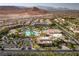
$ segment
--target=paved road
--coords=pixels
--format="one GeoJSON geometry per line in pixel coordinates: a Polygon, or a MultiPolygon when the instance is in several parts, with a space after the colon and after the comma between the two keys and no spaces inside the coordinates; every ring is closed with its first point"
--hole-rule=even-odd
{"type": "Polygon", "coordinates": [[[79,50],[7,50],[3,51],[0,51],[0,56],[10,56],[14,55],[18,53],[26,53],[29,52],[27,53],[34,52],[53,52],[51,53],[55,52],[59,53],[68,52],[78,52],[79,54],[79,50]]]}

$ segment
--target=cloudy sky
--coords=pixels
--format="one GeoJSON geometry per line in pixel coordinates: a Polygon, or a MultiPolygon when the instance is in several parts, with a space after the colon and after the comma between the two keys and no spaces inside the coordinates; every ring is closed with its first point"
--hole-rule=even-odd
{"type": "Polygon", "coordinates": [[[55,8],[59,7],[66,8],[74,9],[78,9],[79,11],[79,3],[0,3],[0,6],[24,6],[28,7],[39,6],[44,6],[53,7],[57,7],[55,8]]]}

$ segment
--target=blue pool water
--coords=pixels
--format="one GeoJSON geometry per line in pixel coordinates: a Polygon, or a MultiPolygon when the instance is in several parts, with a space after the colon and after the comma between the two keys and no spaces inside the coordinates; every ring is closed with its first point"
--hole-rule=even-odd
{"type": "Polygon", "coordinates": [[[33,36],[31,35],[35,36],[38,36],[40,34],[38,32],[34,31],[29,31],[29,30],[25,32],[25,35],[28,36],[33,36]]]}

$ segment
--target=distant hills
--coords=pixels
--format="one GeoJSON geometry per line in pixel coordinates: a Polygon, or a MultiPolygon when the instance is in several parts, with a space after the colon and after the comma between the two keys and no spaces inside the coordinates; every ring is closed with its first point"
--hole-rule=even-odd
{"type": "Polygon", "coordinates": [[[75,10],[73,9],[60,7],[55,8],[57,7],[45,6],[38,6],[38,8],[45,9],[49,11],[62,11],[71,10],[75,10]]]}
{"type": "Polygon", "coordinates": [[[17,6],[0,6],[0,14],[22,14],[20,13],[24,14],[22,13],[33,15],[41,14],[45,14],[49,12],[48,10],[47,12],[47,10],[36,7],[29,7],[17,6]]]}
{"type": "Polygon", "coordinates": [[[33,14],[37,14],[35,15],[40,14],[45,14],[50,12],[51,11],[61,11],[70,10],[72,9],[64,8],[60,8],[62,7],[57,8],[53,7],[43,6],[29,7],[19,6],[0,6],[0,14],[9,14],[13,13],[14,14],[22,13],[33,14]]]}
{"type": "Polygon", "coordinates": [[[54,16],[68,16],[69,17],[69,16],[72,16],[73,17],[73,16],[77,16],[78,17],[79,16],[79,10],[73,10],[68,8],[61,8],[60,6],[59,8],[55,8],[55,7],[48,7],[48,6],[35,6],[35,7],[24,7],[24,6],[0,6],[0,15],[3,15],[4,16],[5,15],[6,16],[6,15],[12,15],[12,16],[15,16],[18,15],[18,16],[22,16],[23,14],[25,17],[26,15],[44,15],[44,14],[50,14],[50,13],[53,14],[53,18],[54,16]],[[15,15],[16,14],[16,15],[15,15]]]}

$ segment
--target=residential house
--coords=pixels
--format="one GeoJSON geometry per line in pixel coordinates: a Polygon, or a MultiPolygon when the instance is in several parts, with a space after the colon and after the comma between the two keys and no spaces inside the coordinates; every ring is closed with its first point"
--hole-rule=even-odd
{"type": "Polygon", "coordinates": [[[52,41],[50,37],[48,37],[44,36],[46,37],[41,37],[37,38],[37,44],[52,44],[52,41]]]}
{"type": "Polygon", "coordinates": [[[64,38],[64,37],[61,30],[57,29],[47,29],[49,30],[45,30],[44,33],[45,33],[50,36],[51,36],[53,40],[59,38],[64,38]]]}

